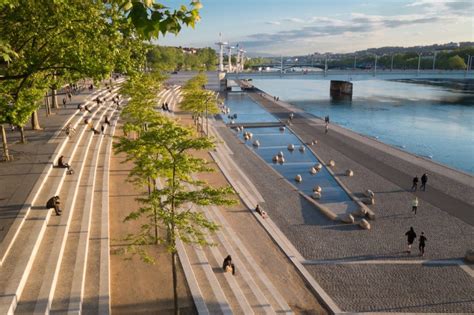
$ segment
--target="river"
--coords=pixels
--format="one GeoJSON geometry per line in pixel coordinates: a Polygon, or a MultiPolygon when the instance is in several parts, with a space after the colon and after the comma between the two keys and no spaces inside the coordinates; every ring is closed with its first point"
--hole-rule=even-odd
{"type": "Polygon", "coordinates": [[[474,81],[418,81],[414,80],[400,81],[376,80],[353,81],[353,100],[332,100],[329,95],[330,82],[326,80],[296,79],[271,79],[253,78],[253,84],[262,90],[319,117],[330,116],[331,122],[407,151],[474,175],[474,81]]]}

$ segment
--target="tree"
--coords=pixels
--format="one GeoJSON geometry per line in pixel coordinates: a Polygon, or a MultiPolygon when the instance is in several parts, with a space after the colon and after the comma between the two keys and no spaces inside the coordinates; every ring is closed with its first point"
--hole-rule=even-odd
{"type": "Polygon", "coordinates": [[[201,119],[201,132],[203,129],[202,127],[204,124],[201,118],[206,117],[210,114],[215,114],[219,113],[218,100],[218,95],[211,91],[203,89],[207,81],[206,74],[200,73],[188,81],[183,88],[183,99],[180,104],[180,108],[185,111],[191,112],[193,115],[194,121],[199,131],[199,119],[201,119]]]}
{"type": "Polygon", "coordinates": [[[138,72],[143,68],[145,51],[144,40],[148,40],[170,32],[176,34],[181,28],[181,23],[192,27],[199,19],[199,11],[201,4],[197,1],[192,1],[190,7],[183,6],[175,10],[150,0],[136,1],[117,0],[99,1],[73,1],[59,0],[55,1],[41,0],[36,1],[18,0],[9,0],[0,2],[0,57],[7,62],[0,65],[0,85],[3,85],[2,92],[8,93],[15,97],[25,88],[35,88],[39,82],[51,81],[53,103],[56,88],[71,80],[85,77],[89,77],[97,80],[105,77],[115,70],[130,74],[138,72]],[[7,87],[12,89],[7,91],[7,87]]]}
{"type": "Polygon", "coordinates": [[[467,68],[465,61],[458,55],[457,55],[450,57],[447,62],[449,69],[462,70],[467,68]]]}
{"type": "Polygon", "coordinates": [[[164,179],[163,187],[156,188],[147,196],[138,200],[144,205],[129,214],[124,221],[136,220],[144,217],[146,221],[142,224],[139,232],[135,234],[129,234],[126,239],[131,242],[127,252],[139,255],[144,262],[153,263],[153,259],[142,245],[157,244],[164,244],[170,254],[172,265],[175,314],[178,314],[176,243],[177,239],[189,244],[210,245],[206,238],[206,234],[218,230],[218,225],[206,219],[203,213],[195,209],[194,206],[221,205],[234,204],[234,200],[230,198],[233,192],[230,187],[214,188],[209,186],[204,182],[193,178],[192,174],[211,171],[205,160],[195,157],[190,153],[202,150],[212,149],[214,145],[212,139],[201,137],[196,137],[192,130],[183,126],[167,118],[163,123],[152,126],[140,134],[139,138],[133,141],[125,137],[121,138],[115,146],[116,152],[123,152],[127,154],[127,159],[133,161],[135,165],[130,174],[138,183],[148,176],[164,179]],[[157,230],[162,228],[165,232],[162,237],[157,230]]]}

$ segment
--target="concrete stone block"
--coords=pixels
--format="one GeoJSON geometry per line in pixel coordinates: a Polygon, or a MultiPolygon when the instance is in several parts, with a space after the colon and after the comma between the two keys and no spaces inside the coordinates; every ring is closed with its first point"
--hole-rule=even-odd
{"type": "Polygon", "coordinates": [[[364,229],[369,230],[371,229],[371,225],[370,224],[366,219],[362,219],[359,224],[360,227],[364,229]]]}

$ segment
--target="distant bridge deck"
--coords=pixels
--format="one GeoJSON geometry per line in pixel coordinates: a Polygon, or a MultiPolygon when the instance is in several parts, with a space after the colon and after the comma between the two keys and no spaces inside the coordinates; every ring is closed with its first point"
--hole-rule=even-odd
{"type": "Polygon", "coordinates": [[[386,70],[328,70],[327,72],[321,71],[310,71],[308,72],[292,71],[280,73],[279,71],[271,72],[254,72],[232,73],[227,73],[225,78],[232,79],[257,78],[280,78],[303,78],[325,80],[347,80],[351,81],[381,79],[387,80],[402,79],[474,79],[474,71],[456,70],[451,71],[443,70],[392,70],[394,71],[386,70]]]}

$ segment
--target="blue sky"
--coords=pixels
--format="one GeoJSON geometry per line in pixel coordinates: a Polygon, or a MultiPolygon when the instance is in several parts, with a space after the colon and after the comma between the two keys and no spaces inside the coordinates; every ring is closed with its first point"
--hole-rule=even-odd
{"type": "MultiPolygon", "coordinates": [[[[367,48],[387,46],[410,46],[463,41],[474,41],[474,0],[468,0],[299,0],[201,0],[203,7],[201,11],[201,20],[194,29],[184,29],[178,36],[170,35],[158,40],[159,45],[203,47],[210,46],[217,49],[214,43],[218,41],[220,31],[224,40],[234,45],[238,43],[252,55],[301,55],[317,52],[349,52],[367,48]]],[[[171,7],[176,7],[189,1],[161,1],[171,7]]]]}

